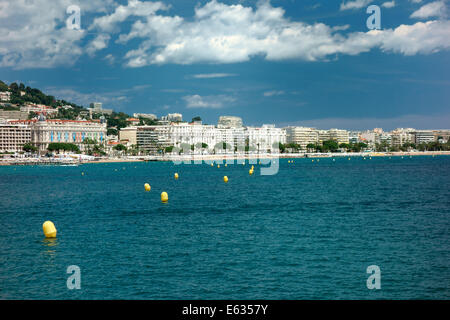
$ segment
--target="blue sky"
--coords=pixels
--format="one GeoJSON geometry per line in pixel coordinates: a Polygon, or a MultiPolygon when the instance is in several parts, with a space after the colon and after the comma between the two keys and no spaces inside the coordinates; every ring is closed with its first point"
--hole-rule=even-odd
{"type": "Polygon", "coordinates": [[[302,125],[325,128],[367,129],[377,127],[392,129],[397,127],[434,128],[450,128],[450,29],[448,1],[405,0],[385,1],[356,0],[348,1],[303,0],[241,1],[201,1],[179,0],[157,2],[145,1],[66,1],[22,0],[13,2],[0,0],[0,28],[3,34],[0,44],[0,79],[7,82],[17,81],[64,99],[87,106],[89,102],[98,101],[117,111],[163,114],[180,112],[186,121],[199,114],[206,123],[215,124],[220,114],[241,116],[247,126],[274,122],[277,126],[302,125]],[[67,7],[74,4],[81,8],[81,30],[68,30],[65,24],[67,7]],[[381,30],[368,30],[366,9],[371,3],[381,7],[381,30]]]}

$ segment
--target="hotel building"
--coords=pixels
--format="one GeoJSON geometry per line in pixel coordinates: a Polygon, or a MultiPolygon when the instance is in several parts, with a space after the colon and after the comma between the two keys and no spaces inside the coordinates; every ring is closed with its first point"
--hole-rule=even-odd
{"type": "Polygon", "coordinates": [[[300,145],[301,149],[306,150],[306,146],[309,144],[314,144],[318,143],[319,135],[318,131],[314,128],[302,127],[295,127],[293,126],[285,128],[286,134],[286,143],[292,143],[300,145]]]}
{"type": "Polygon", "coordinates": [[[31,141],[31,129],[28,125],[19,123],[13,124],[5,121],[0,124],[0,152],[17,152],[22,151],[23,145],[31,141]]]}
{"type": "Polygon", "coordinates": [[[11,124],[21,124],[27,126],[31,132],[30,140],[32,144],[38,148],[39,153],[46,153],[49,144],[55,142],[73,143],[78,146],[80,150],[84,150],[84,146],[83,141],[87,138],[98,141],[96,142],[104,145],[106,136],[106,123],[98,121],[57,120],[53,119],[47,120],[43,117],[41,117],[37,120],[18,120],[10,121],[11,124]]]}

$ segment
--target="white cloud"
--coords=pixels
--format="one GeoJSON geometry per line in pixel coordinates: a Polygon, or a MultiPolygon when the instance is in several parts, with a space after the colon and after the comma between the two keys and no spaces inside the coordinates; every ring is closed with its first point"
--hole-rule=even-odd
{"type": "Polygon", "coordinates": [[[93,55],[96,51],[101,50],[107,47],[110,39],[110,35],[106,34],[100,34],[90,42],[86,49],[86,51],[89,55],[93,55]]]}
{"type": "Polygon", "coordinates": [[[275,90],[271,91],[267,91],[262,94],[266,97],[269,97],[274,96],[281,95],[285,94],[285,92],[281,90],[275,90]]]}
{"type": "Polygon", "coordinates": [[[8,0],[0,0],[0,56],[0,67],[10,67],[18,69],[31,68],[47,68],[60,65],[73,65],[79,56],[83,54],[83,49],[79,41],[85,37],[83,13],[104,11],[111,6],[112,0],[80,0],[75,2],[82,8],[81,23],[82,30],[70,30],[66,28],[65,22],[69,15],[65,12],[68,6],[74,4],[71,0],[52,1],[38,0],[31,1],[21,0],[12,1],[8,0]]]}
{"type": "Polygon", "coordinates": [[[393,1],[389,1],[382,3],[382,5],[381,6],[385,8],[390,8],[395,7],[396,4],[394,0],[393,1]]]}
{"type": "Polygon", "coordinates": [[[196,8],[194,18],[189,20],[176,16],[164,16],[153,14],[135,22],[130,32],[119,36],[119,42],[124,44],[133,39],[142,39],[139,47],[128,51],[125,56],[127,66],[137,67],[155,64],[231,63],[244,62],[258,55],[268,60],[274,61],[292,59],[311,61],[326,60],[332,55],[341,54],[356,55],[378,47],[386,52],[394,52],[406,54],[429,53],[449,48],[450,32],[447,21],[429,21],[424,24],[402,25],[394,29],[374,30],[366,32],[355,32],[344,35],[339,32],[346,28],[331,27],[321,23],[309,24],[293,21],[285,17],[283,8],[274,8],[267,2],[259,2],[256,8],[246,7],[240,4],[234,5],[225,5],[214,0],[196,8]]]}
{"type": "Polygon", "coordinates": [[[413,18],[423,19],[433,17],[446,17],[447,13],[447,11],[446,4],[442,1],[436,1],[424,5],[416,11],[412,13],[410,17],[413,18]]]}
{"type": "Polygon", "coordinates": [[[342,2],[340,6],[340,11],[347,10],[359,9],[364,7],[374,1],[372,0],[351,0],[353,1],[342,2]]]}
{"type": "Polygon", "coordinates": [[[237,74],[225,73],[209,73],[207,74],[196,74],[192,75],[193,78],[200,79],[221,78],[226,77],[230,77],[237,76],[237,74]]]}
{"type": "MultiPolygon", "coordinates": [[[[81,25],[83,30],[69,30],[65,28],[66,8],[73,3],[69,0],[53,1],[37,0],[33,1],[21,0],[14,1],[0,0],[0,61],[0,67],[23,68],[65,66],[72,66],[83,53],[94,55],[97,51],[106,49],[114,38],[116,43],[126,45],[125,64],[131,68],[155,64],[233,63],[244,62],[258,56],[270,61],[276,61],[294,59],[308,61],[325,61],[340,54],[356,55],[373,49],[404,54],[424,54],[449,49],[450,29],[448,20],[420,22],[412,25],[402,25],[394,29],[374,30],[366,32],[346,32],[348,26],[331,26],[321,23],[308,24],[286,17],[283,8],[273,6],[267,1],[262,0],[254,7],[241,4],[229,5],[214,0],[196,7],[194,16],[186,18],[166,13],[169,7],[161,2],[130,0],[128,4],[118,6],[111,0],[78,0],[82,9],[81,25]],[[84,13],[113,12],[94,19],[91,26],[85,26],[84,13]],[[122,30],[130,20],[134,20],[129,31],[122,30]]],[[[436,1],[424,6],[415,13],[414,17],[436,16],[436,10],[422,8],[444,1],[436,1]]],[[[341,8],[350,9],[371,2],[367,0],[342,2],[341,8]]],[[[105,52],[105,60],[114,63],[114,56],[109,52],[105,52]]],[[[202,76],[207,79],[226,75],[217,73],[202,76]]]]}
{"type": "Polygon", "coordinates": [[[183,99],[185,100],[187,108],[208,108],[217,109],[225,107],[231,104],[235,101],[235,98],[225,95],[219,95],[201,96],[197,94],[193,95],[184,96],[183,99]]]}

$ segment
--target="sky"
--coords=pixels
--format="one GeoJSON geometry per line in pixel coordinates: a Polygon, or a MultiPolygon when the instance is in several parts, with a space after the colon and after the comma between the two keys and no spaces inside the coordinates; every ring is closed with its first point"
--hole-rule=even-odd
{"type": "Polygon", "coordinates": [[[128,113],[152,113],[160,116],[170,113],[182,113],[184,121],[200,115],[204,123],[216,124],[220,115],[241,116],[245,125],[275,124],[280,127],[291,125],[358,130],[380,127],[389,130],[399,127],[450,129],[450,0],[384,0],[380,1],[362,0],[233,0],[174,0],[168,1],[60,0],[0,0],[0,79],[6,82],[20,82],[62,99],[86,106],[95,101],[102,102],[104,107],[128,113]],[[380,6],[380,30],[369,30],[366,21],[372,14],[366,10],[371,5],[380,6]],[[73,13],[69,6],[80,7],[80,28],[72,28],[77,19],[70,18],[73,13]]]}

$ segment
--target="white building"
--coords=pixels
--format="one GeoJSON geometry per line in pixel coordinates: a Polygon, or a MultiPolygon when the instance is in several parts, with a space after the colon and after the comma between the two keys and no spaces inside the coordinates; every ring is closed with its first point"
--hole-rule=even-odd
{"type": "Polygon", "coordinates": [[[301,146],[302,150],[306,150],[306,146],[309,144],[314,144],[318,143],[319,135],[317,130],[313,128],[303,127],[290,126],[290,127],[285,128],[286,134],[286,143],[293,143],[301,146]]]}
{"type": "Polygon", "coordinates": [[[241,118],[240,117],[232,116],[221,116],[219,117],[218,126],[220,128],[238,128],[243,126],[243,122],[241,118]]]}
{"type": "Polygon", "coordinates": [[[10,101],[11,92],[9,91],[1,91],[0,94],[0,101],[6,102],[10,101]]]}
{"type": "Polygon", "coordinates": [[[28,125],[20,123],[10,123],[3,121],[0,125],[0,152],[17,152],[22,151],[23,145],[27,143],[31,142],[31,129],[28,125]]]}
{"type": "Polygon", "coordinates": [[[182,114],[178,113],[169,113],[168,115],[164,116],[161,117],[161,120],[171,122],[181,122],[182,120],[182,114]]]}
{"type": "Polygon", "coordinates": [[[152,120],[156,120],[157,118],[157,116],[153,114],[139,113],[133,113],[133,117],[136,118],[144,118],[152,120]]]}
{"type": "Polygon", "coordinates": [[[95,140],[100,144],[104,144],[106,136],[106,123],[102,123],[99,121],[87,121],[65,120],[54,119],[48,120],[41,116],[39,120],[20,120],[10,121],[10,123],[27,125],[31,131],[31,143],[38,148],[40,153],[45,153],[50,143],[58,142],[65,143],[72,143],[78,146],[80,150],[84,150],[84,146],[83,141],[88,138],[95,140]]]}

